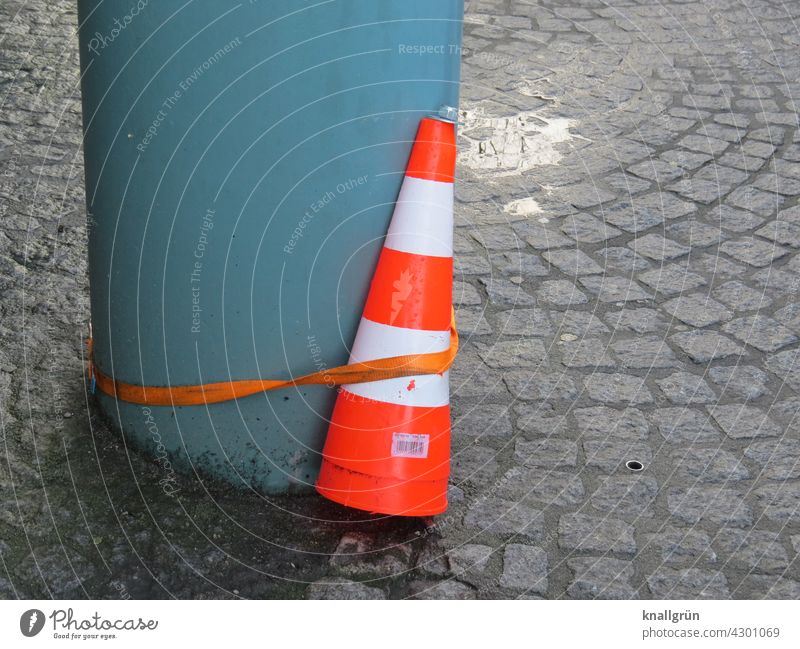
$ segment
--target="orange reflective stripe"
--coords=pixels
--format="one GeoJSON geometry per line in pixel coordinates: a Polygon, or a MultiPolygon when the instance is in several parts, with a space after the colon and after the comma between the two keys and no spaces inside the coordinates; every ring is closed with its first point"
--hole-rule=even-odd
{"type": "Polygon", "coordinates": [[[450,326],[450,348],[441,352],[390,357],[367,362],[346,365],[288,380],[248,380],[221,382],[187,386],[144,386],[118,381],[104,374],[94,365],[91,355],[92,339],[88,341],[89,359],[89,378],[94,380],[100,391],[119,400],[141,405],[156,406],[189,406],[225,402],[269,391],[304,385],[342,385],[378,381],[405,376],[429,374],[440,374],[448,370],[456,356],[459,342],[453,311],[450,326]]]}
{"type": "Polygon", "coordinates": [[[412,329],[435,331],[446,331],[451,318],[453,263],[452,257],[437,257],[413,254],[384,247],[380,255],[363,314],[365,318],[377,323],[412,329]],[[392,286],[391,292],[385,289],[392,286]]]}
{"type": "Polygon", "coordinates": [[[453,183],[456,157],[455,125],[449,122],[424,117],[420,124],[407,167],[406,176],[433,181],[453,183]]]}

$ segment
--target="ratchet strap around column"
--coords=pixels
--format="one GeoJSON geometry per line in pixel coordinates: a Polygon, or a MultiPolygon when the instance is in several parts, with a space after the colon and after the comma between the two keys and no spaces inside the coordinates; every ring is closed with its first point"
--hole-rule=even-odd
{"type": "Polygon", "coordinates": [[[343,385],[378,381],[407,376],[443,373],[449,369],[457,353],[459,343],[454,311],[451,316],[450,337],[450,346],[447,350],[431,353],[390,357],[336,367],[288,380],[242,380],[183,386],[143,386],[116,380],[100,371],[94,364],[92,354],[92,337],[88,342],[89,382],[102,392],[119,400],[145,406],[186,406],[212,404],[233,400],[264,392],[305,385],[343,385]]]}

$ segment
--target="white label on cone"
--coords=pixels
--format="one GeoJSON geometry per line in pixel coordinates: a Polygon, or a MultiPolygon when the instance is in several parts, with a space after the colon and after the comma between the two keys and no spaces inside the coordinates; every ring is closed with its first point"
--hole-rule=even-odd
{"type": "Polygon", "coordinates": [[[427,458],[429,445],[429,435],[394,432],[392,438],[391,457],[427,458]]]}

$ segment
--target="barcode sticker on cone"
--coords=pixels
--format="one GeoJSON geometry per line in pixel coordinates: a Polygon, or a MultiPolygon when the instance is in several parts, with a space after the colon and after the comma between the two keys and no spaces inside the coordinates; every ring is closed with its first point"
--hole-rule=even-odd
{"type": "Polygon", "coordinates": [[[427,458],[429,446],[429,435],[404,433],[394,432],[392,438],[391,457],[427,458]]]}

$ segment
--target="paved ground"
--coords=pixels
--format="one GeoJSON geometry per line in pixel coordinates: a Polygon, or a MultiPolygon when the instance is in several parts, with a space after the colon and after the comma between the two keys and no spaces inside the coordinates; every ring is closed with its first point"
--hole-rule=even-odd
{"type": "Polygon", "coordinates": [[[218,488],[212,493],[186,479],[177,500],[164,497],[154,479],[157,469],[90,416],[82,384],[82,343],[88,311],[74,1],[6,0],[0,7],[4,34],[0,43],[0,210],[0,410],[3,450],[0,477],[0,597],[364,597],[729,598],[800,598],[800,364],[797,359],[800,330],[800,132],[794,97],[800,96],[800,2],[722,0],[678,2],[472,0],[465,25],[462,149],[457,210],[457,295],[464,346],[453,372],[454,464],[451,508],[431,533],[414,521],[341,519],[342,510],[313,497],[263,501],[218,488]],[[624,467],[630,459],[644,466],[638,473],[624,467]]]}

